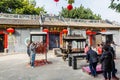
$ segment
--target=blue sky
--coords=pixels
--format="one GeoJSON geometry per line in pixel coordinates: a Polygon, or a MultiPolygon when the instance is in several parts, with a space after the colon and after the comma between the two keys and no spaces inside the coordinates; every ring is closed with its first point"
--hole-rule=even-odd
{"type": "MultiPolygon", "coordinates": [[[[103,20],[107,19],[111,21],[116,21],[120,23],[120,13],[115,12],[115,11],[108,8],[109,5],[111,0],[75,0],[75,4],[74,2],[73,7],[78,7],[82,4],[85,8],[89,8],[96,14],[100,14],[103,20]]],[[[59,2],[57,3],[53,1],[55,0],[36,0],[37,4],[35,5],[42,7],[44,7],[46,11],[50,14],[57,14],[61,11],[61,7],[66,7],[68,4],[66,0],[59,0],[59,2]]]]}

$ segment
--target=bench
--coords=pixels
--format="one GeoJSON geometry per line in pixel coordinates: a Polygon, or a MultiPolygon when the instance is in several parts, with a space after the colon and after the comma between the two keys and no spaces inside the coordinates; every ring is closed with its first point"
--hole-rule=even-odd
{"type": "Polygon", "coordinates": [[[77,69],[77,58],[86,58],[86,54],[82,53],[76,53],[74,54],[68,54],[68,64],[70,67],[71,65],[73,69],[77,69]]]}

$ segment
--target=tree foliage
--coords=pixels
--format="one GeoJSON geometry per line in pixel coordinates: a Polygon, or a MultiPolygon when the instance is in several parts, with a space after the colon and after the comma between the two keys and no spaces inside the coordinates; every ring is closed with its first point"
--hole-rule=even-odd
{"type": "Polygon", "coordinates": [[[88,7],[87,9],[85,8],[81,5],[80,7],[76,8],[74,8],[74,9],[70,11],[67,9],[62,7],[62,9],[60,13],[58,14],[66,18],[70,18],[83,19],[93,19],[100,20],[101,18],[101,16],[93,13],[88,7]]]}
{"type": "Polygon", "coordinates": [[[39,8],[41,7],[35,7],[36,5],[34,1],[34,3],[30,3],[29,0],[0,0],[0,13],[6,13],[19,14],[36,14],[36,15],[40,14],[40,11],[45,12],[44,8],[43,7],[39,8]]]}
{"type": "Polygon", "coordinates": [[[120,12],[120,1],[118,0],[112,0],[110,6],[108,7],[118,12],[120,12]]]}

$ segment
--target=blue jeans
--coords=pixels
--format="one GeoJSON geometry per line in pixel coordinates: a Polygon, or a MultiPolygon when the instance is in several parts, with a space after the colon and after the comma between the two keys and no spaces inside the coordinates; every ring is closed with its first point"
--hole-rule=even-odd
{"type": "Polygon", "coordinates": [[[35,67],[34,66],[34,63],[36,54],[32,52],[31,55],[31,66],[35,67]]]}
{"type": "Polygon", "coordinates": [[[97,74],[96,70],[97,62],[93,63],[90,63],[89,66],[91,73],[93,76],[96,76],[97,74]]]}

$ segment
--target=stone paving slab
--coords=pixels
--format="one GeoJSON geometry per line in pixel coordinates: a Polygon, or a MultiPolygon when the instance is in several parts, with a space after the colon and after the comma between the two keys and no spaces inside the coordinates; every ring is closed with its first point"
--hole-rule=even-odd
{"type": "MultiPolygon", "coordinates": [[[[73,70],[72,67],[69,67],[67,61],[63,61],[61,57],[56,57],[52,51],[49,51],[48,56],[48,61],[52,61],[52,64],[48,64],[41,66],[33,68],[32,68],[26,64],[29,62],[29,59],[26,53],[21,53],[13,55],[0,56],[0,80],[103,80],[103,78],[102,74],[100,74],[95,78],[85,72],[82,71],[82,66],[89,65],[87,64],[85,59],[78,60],[78,68],[77,70],[73,70]]],[[[120,76],[120,53],[119,53],[120,51],[117,51],[117,59],[115,60],[116,64],[116,66],[118,70],[117,76],[120,76]]],[[[45,58],[44,57],[44,55],[37,55],[37,59],[45,58]]]]}

